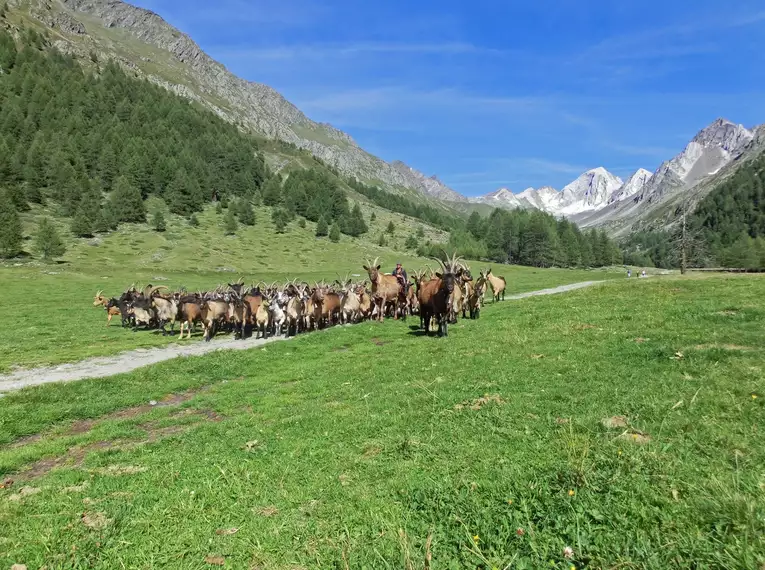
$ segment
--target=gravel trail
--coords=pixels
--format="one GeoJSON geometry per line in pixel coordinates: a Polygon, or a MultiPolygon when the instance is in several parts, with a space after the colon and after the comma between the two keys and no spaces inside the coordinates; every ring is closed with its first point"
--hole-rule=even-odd
{"type": "MultiPolygon", "coordinates": [[[[277,341],[287,340],[284,336],[275,338],[235,340],[231,338],[186,344],[171,344],[164,347],[145,349],[138,349],[111,356],[91,358],[78,362],[38,368],[19,370],[6,375],[0,375],[0,394],[27,387],[49,383],[75,381],[87,378],[101,378],[123,373],[178,357],[201,355],[220,350],[246,350],[277,341]]],[[[506,296],[506,300],[518,300],[530,297],[562,293],[595,285],[604,281],[587,281],[557,287],[506,296]]]]}

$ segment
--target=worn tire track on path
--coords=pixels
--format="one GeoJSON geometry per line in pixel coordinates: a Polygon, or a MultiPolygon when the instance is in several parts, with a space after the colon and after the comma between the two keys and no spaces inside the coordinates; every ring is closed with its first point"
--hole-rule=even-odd
{"type": "MultiPolygon", "coordinates": [[[[231,338],[183,345],[173,344],[163,347],[131,350],[112,356],[91,358],[78,362],[38,368],[19,370],[6,375],[0,375],[0,396],[8,392],[32,386],[58,382],[68,382],[91,378],[102,378],[133,371],[140,368],[179,357],[196,356],[222,350],[245,350],[258,347],[272,342],[288,340],[285,336],[276,338],[235,340],[231,338]]],[[[506,296],[504,300],[519,300],[531,297],[563,293],[603,283],[605,281],[587,281],[506,296]]]]}

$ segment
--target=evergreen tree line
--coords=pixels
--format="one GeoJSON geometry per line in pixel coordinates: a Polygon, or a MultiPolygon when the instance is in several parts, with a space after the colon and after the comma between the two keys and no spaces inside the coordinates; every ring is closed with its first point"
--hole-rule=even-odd
{"type": "Polygon", "coordinates": [[[333,236],[333,228],[337,228],[336,232],[356,237],[368,232],[368,228],[358,203],[351,210],[346,193],[338,184],[338,180],[322,170],[312,168],[291,171],[282,184],[276,176],[268,181],[263,188],[263,201],[266,205],[276,207],[286,213],[279,215],[280,219],[286,219],[287,223],[297,215],[318,223],[317,236],[328,235],[333,236]]]}
{"type": "Polygon", "coordinates": [[[557,219],[552,215],[536,210],[508,210],[495,209],[487,219],[474,212],[468,218],[465,231],[456,231],[451,233],[450,246],[460,252],[465,251],[470,255],[495,261],[539,267],[599,267],[622,263],[622,254],[617,244],[602,231],[593,229],[583,232],[574,224],[565,219],[557,219]]]}

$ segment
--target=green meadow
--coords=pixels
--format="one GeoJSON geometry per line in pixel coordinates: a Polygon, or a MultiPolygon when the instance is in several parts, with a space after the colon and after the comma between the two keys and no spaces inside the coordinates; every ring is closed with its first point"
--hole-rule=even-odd
{"type": "MultiPolygon", "coordinates": [[[[0,471],[8,481],[0,492],[0,565],[26,564],[28,568],[459,568],[630,568],[665,569],[760,568],[765,562],[765,451],[762,445],[765,355],[762,334],[764,279],[758,276],[621,280],[566,294],[488,305],[478,321],[461,320],[446,339],[420,336],[413,321],[339,327],[253,350],[178,359],[116,377],[27,389],[4,396],[0,410],[0,471]]],[[[87,277],[78,274],[38,279],[40,270],[17,268],[11,274],[16,284],[27,271],[33,284],[46,292],[58,281],[63,298],[82,297],[81,334],[102,326],[103,315],[88,316],[87,277]]],[[[550,285],[557,274],[520,269],[516,290],[550,285]]],[[[97,334],[132,337],[117,327],[97,334]]],[[[40,317],[52,326],[60,324],[40,307],[40,317]]]]}

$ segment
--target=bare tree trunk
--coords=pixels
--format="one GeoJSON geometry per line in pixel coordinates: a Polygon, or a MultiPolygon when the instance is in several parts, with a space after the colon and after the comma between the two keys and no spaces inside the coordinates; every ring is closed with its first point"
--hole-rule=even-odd
{"type": "Polygon", "coordinates": [[[682,227],[681,250],[681,266],[680,268],[682,276],[686,273],[687,265],[687,244],[686,221],[686,214],[684,210],[682,220],[682,227]]]}

